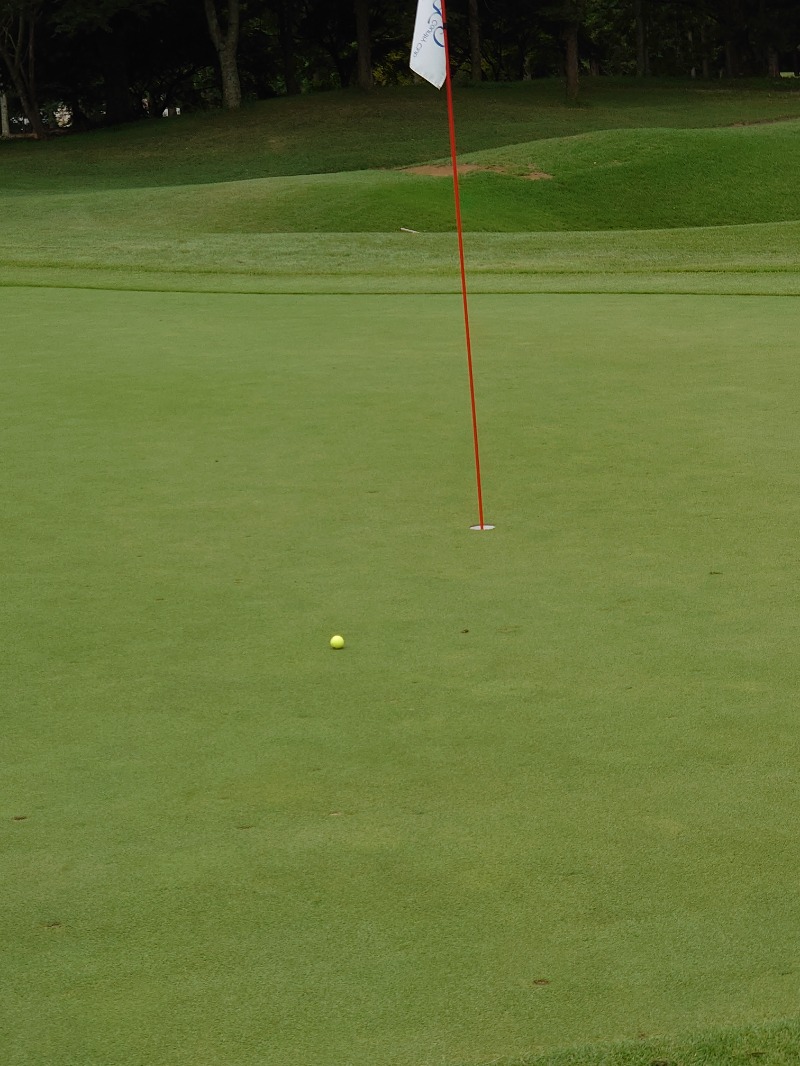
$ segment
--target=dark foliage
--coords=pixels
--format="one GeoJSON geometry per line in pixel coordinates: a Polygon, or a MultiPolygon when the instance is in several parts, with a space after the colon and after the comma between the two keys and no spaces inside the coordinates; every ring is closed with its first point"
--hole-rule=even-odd
{"type": "MultiPolygon", "coordinates": [[[[794,0],[541,0],[450,0],[448,10],[454,75],[463,79],[512,80],[567,74],[571,97],[577,94],[578,77],[602,75],[679,76],[708,79],[779,76],[781,72],[800,72],[800,5],[794,0]]],[[[201,0],[0,0],[0,84],[8,94],[18,124],[41,133],[58,125],[56,115],[71,116],[72,128],[160,115],[170,108],[193,109],[219,106],[222,101],[220,71],[201,0]]],[[[251,99],[328,89],[401,83],[411,78],[406,62],[416,0],[238,0],[240,23],[236,59],[243,97],[251,99]]]]}

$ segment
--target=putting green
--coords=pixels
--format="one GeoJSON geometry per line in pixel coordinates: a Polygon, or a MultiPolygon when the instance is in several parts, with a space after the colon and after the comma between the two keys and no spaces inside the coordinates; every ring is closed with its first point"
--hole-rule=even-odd
{"type": "Polygon", "coordinates": [[[479,1062],[558,1046],[778,1018],[794,1012],[800,933],[796,799],[798,435],[797,303],[790,298],[549,295],[475,297],[473,327],[487,516],[495,532],[470,534],[475,508],[459,298],[451,296],[248,296],[7,288],[3,299],[2,634],[4,717],[0,936],[5,947],[4,1058],[15,1065],[412,1066],[479,1062]],[[347,639],[341,653],[327,646],[333,632],[347,639]]]}

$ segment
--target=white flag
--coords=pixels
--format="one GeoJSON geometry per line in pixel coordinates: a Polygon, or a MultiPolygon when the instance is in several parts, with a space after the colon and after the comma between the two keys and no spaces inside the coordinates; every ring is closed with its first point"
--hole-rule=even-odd
{"type": "Polygon", "coordinates": [[[440,0],[418,0],[418,4],[410,60],[410,69],[432,84],[438,89],[443,85],[446,79],[446,66],[443,19],[440,0]]]}

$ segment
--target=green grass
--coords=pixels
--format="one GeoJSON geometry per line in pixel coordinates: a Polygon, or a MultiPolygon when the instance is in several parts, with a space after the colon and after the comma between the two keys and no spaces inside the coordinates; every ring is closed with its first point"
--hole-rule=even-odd
{"type": "MultiPolygon", "coordinates": [[[[87,227],[54,243],[49,231],[42,232],[31,225],[18,233],[27,235],[26,243],[14,240],[0,261],[0,286],[24,284],[161,291],[288,293],[457,293],[460,285],[455,238],[452,234],[306,234],[248,235],[220,234],[170,238],[164,234],[116,235],[107,231],[87,227]]],[[[522,234],[467,234],[465,244],[471,292],[583,292],[712,293],[734,295],[793,295],[800,292],[797,261],[800,250],[800,222],[681,230],[522,234]]]]}
{"type": "MultiPolygon", "coordinates": [[[[800,120],[773,125],[719,130],[666,130],[616,131],[530,143],[462,156],[463,161],[503,167],[510,173],[480,172],[462,178],[462,205],[467,230],[495,232],[677,228],[795,220],[798,213],[795,174],[800,165],[800,120]],[[533,166],[552,175],[552,180],[527,181],[522,174],[533,166]]],[[[88,222],[108,228],[179,235],[282,232],[398,232],[402,226],[426,232],[447,232],[453,229],[453,196],[451,180],[396,171],[362,171],[120,192],[53,194],[43,206],[39,195],[10,201],[11,214],[27,224],[44,209],[54,228],[76,228],[88,222]]]]}
{"type": "MultiPolygon", "coordinates": [[[[337,92],[249,105],[234,117],[213,112],[58,139],[43,146],[24,141],[0,144],[0,190],[15,191],[166,186],[401,166],[437,157],[447,152],[445,96],[425,86],[386,89],[369,96],[353,92],[337,92]]],[[[653,127],[698,128],[800,116],[800,89],[786,82],[715,84],[652,81],[645,86],[611,79],[585,79],[582,107],[566,106],[562,84],[550,81],[459,88],[455,93],[460,150],[470,152],[510,144],[609,129],[653,127]]]]}
{"type": "Polygon", "coordinates": [[[2,938],[6,948],[5,1060],[17,1066],[106,1063],[474,1063],[542,1048],[787,1016],[795,1009],[797,940],[794,737],[796,700],[794,579],[797,361],[793,302],[693,297],[480,297],[474,309],[487,510],[498,530],[476,537],[457,299],[215,296],[212,315],[202,295],[15,290],[4,324],[4,691],[7,695],[2,938]],[[327,648],[334,630],[349,640],[341,655],[327,648]]]}
{"type": "MultiPolygon", "coordinates": [[[[453,204],[450,181],[387,168],[441,157],[446,145],[441,96],[410,89],[378,95],[374,105],[354,93],[272,103],[248,109],[227,127],[217,115],[75,137],[41,145],[22,142],[0,145],[0,210],[0,282],[247,291],[403,291],[458,288],[452,253],[453,204]],[[269,150],[270,136],[281,138],[282,149],[269,150]],[[402,227],[424,231],[421,236],[401,234],[402,227]],[[384,124],[382,137],[366,120],[384,124]],[[414,131],[413,143],[396,131],[414,131]],[[263,175],[223,181],[241,173],[263,175]]],[[[797,249],[795,174],[800,163],[800,121],[795,92],[656,86],[647,93],[600,82],[590,89],[586,108],[565,108],[553,85],[493,86],[459,92],[462,146],[480,146],[460,158],[506,171],[466,174],[462,181],[463,214],[468,235],[470,281],[478,290],[525,289],[793,292],[797,249]],[[523,176],[532,166],[552,174],[552,180],[528,181],[523,176]],[[761,123],[765,113],[785,121],[761,123]]]]}
{"type": "Polygon", "coordinates": [[[586,1046],[543,1055],[526,1055],[521,1058],[494,1060],[490,1066],[651,1066],[655,1063],[661,1066],[739,1066],[756,1063],[766,1066],[793,1066],[800,1058],[800,1026],[795,1022],[778,1022],[720,1031],[711,1031],[693,1037],[653,1040],[641,1034],[639,1039],[621,1044],[586,1046]]]}
{"type": "Polygon", "coordinates": [[[0,1058],[5,1066],[595,1066],[789,1066],[799,1061],[796,708],[797,360],[800,224],[794,202],[800,96],[762,86],[633,86],[597,81],[582,108],[564,108],[559,85],[489,86],[457,93],[464,156],[509,171],[465,176],[463,192],[487,518],[496,531],[469,533],[476,514],[450,185],[390,169],[443,156],[442,97],[423,86],[364,97],[343,94],[258,105],[227,122],[214,114],[36,144],[0,144],[0,267],[4,525],[0,614],[4,724],[0,939],[5,946],[0,1058]],[[525,182],[531,165],[554,174],[552,181],[525,182]],[[345,633],[346,650],[330,651],[331,633],[345,633]]]}

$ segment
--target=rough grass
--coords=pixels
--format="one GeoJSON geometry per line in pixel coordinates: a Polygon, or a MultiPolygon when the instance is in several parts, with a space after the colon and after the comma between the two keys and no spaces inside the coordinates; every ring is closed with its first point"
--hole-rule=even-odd
{"type": "Polygon", "coordinates": [[[579,1047],[542,1055],[527,1055],[520,1058],[493,1060],[490,1066],[743,1066],[757,1063],[761,1066],[794,1066],[800,1059],[800,1025],[793,1020],[720,1031],[716,1030],[680,1039],[650,1039],[643,1033],[639,1039],[621,1044],[579,1047]]]}
{"type": "MultiPolygon", "coordinates": [[[[223,234],[171,237],[164,234],[95,231],[87,221],[55,243],[49,233],[28,225],[10,245],[0,267],[0,284],[72,285],[76,287],[218,292],[305,293],[457,293],[460,285],[453,234],[223,234]]],[[[789,295],[799,293],[800,223],[672,230],[534,234],[466,234],[469,285],[472,292],[586,292],[705,293],[752,295],[789,295]]]]}
{"type": "MultiPolygon", "coordinates": [[[[27,142],[0,146],[3,224],[0,236],[0,281],[250,291],[452,291],[458,284],[448,232],[454,224],[450,182],[382,168],[389,162],[403,165],[440,156],[446,144],[439,96],[410,89],[377,96],[372,104],[353,93],[296,101],[275,101],[246,111],[228,127],[215,115],[89,135],[38,145],[27,142]],[[283,175],[215,183],[214,176],[271,172],[283,175]],[[367,136],[369,106],[383,125],[383,136],[367,136]],[[369,163],[378,169],[331,173],[340,165],[369,163]],[[414,142],[396,136],[397,129],[416,130],[414,142]],[[439,108],[422,122],[416,107],[439,108]],[[266,143],[282,129],[282,149],[266,143]],[[401,234],[401,227],[425,231],[419,236],[401,234]],[[302,166],[312,173],[290,175],[302,166]]],[[[470,174],[461,181],[471,281],[478,292],[491,290],[794,292],[797,239],[794,178],[800,158],[798,121],[758,122],[758,117],[791,115],[800,97],[781,91],[658,86],[642,93],[599,81],[583,109],[566,109],[551,84],[460,91],[462,141],[484,149],[461,157],[507,171],[470,174]],[[553,174],[552,180],[531,182],[522,177],[532,166],[553,174]]]]}
{"type": "MultiPolygon", "coordinates": [[[[800,166],[800,120],[775,125],[719,130],[658,130],[616,131],[523,144],[462,157],[466,160],[504,169],[467,173],[461,181],[463,215],[467,231],[508,232],[578,230],[678,228],[795,220],[798,213],[794,174],[800,166]],[[524,174],[534,168],[550,173],[553,180],[527,181],[524,174]]],[[[349,173],[266,179],[121,192],[54,194],[43,204],[39,196],[10,200],[10,218],[28,226],[37,213],[45,212],[43,222],[61,230],[90,227],[191,236],[201,233],[338,232],[397,232],[404,227],[426,232],[453,230],[453,197],[451,180],[399,171],[361,171],[349,173]]]]}
{"type": "MultiPolygon", "coordinates": [[[[0,142],[0,190],[28,192],[34,187],[56,192],[72,189],[168,186],[408,165],[438,157],[447,151],[444,95],[424,86],[384,90],[368,96],[351,91],[271,101],[246,107],[234,117],[210,113],[57,139],[41,146],[28,141],[0,142]]],[[[582,107],[566,106],[561,82],[538,81],[519,84],[489,84],[456,90],[459,148],[464,152],[600,130],[649,127],[698,128],[800,116],[800,92],[790,82],[718,84],[667,82],[636,83],[606,79],[585,79],[582,107]]]]}

